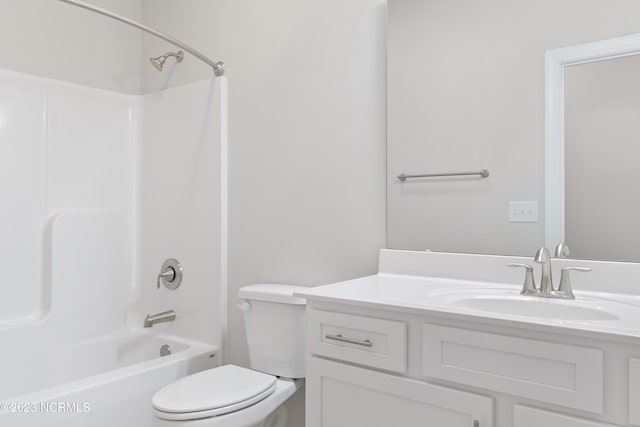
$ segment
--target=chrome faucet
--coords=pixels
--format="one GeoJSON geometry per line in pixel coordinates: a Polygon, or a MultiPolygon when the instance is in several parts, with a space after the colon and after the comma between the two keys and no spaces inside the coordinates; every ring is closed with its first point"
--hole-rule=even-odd
{"type": "Polygon", "coordinates": [[[153,327],[154,324],[173,321],[176,319],[176,314],[174,310],[169,310],[167,311],[152,315],[147,314],[146,318],[144,320],[144,327],[147,328],[153,327]]]}
{"type": "MultiPolygon", "coordinates": [[[[521,294],[550,298],[575,299],[572,289],[569,273],[572,271],[587,272],[591,271],[591,268],[579,267],[563,267],[559,288],[555,290],[553,285],[551,265],[551,258],[549,250],[544,246],[535,253],[534,262],[542,264],[542,271],[540,287],[537,289],[533,275],[533,269],[529,264],[511,263],[506,265],[510,267],[523,267],[526,271],[523,287],[521,294]]],[[[567,245],[561,242],[556,249],[556,253],[562,255],[568,255],[569,251],[567,245]]]]}
{"type": "Polygon", "coordinates": [[[549,250],[545,247],[541,247],[537,252],[534,258],[534,261],[542,264],[542,272],[540,285],[539,292],[541,296],[550,296],[553,291],[554,291],[553,284],[551,268],[551,258],[549,250]]]}

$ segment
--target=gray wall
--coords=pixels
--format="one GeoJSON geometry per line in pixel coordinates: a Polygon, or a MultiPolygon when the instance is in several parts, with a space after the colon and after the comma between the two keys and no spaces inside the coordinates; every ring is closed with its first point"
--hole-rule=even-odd
{"type": "MultiPolygon", "coordinates": [[[[98,88],[133,94],[140,93],[140,65],[141,35],[140,31],[89,11],[53,0],[0,0],[0,68],[12,70],[98,88]]],[[[137,20],[141,19],[141,0],[92,0],[92,2],[137,20]]]]}
{"type": "Polygon", "coordinates": [[[640,199],[638,195],[640,146],[640,86],[637,79],[640,74],[640,54],[626,57],[568,67],[565,73],[565,224],[565,238],[575,257],[608,260],[640,261],[640,228],[636,225],[640,214],[640,199]]]}

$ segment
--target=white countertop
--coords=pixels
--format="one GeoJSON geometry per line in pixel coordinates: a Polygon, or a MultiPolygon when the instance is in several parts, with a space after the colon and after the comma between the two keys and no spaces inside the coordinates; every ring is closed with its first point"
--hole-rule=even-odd
{"type": "Polygon", "coordinates": [[[635,343],[640,343],[640,296],[634,295],[574,290],[576,300],[553,299],[520,295],[521,286],[508,283],[488,282],[384,273],[312,288],[295,294],[311,302],[315,301],[342,304],[429,316],[441,317],[548,332],[552,332],[635,343]],[[461,304],[480,301],[497,297],[498,302],[504,302],[503,307],[506,312],[490,312],[461,304]],[[519,306],[523,304],[525,308],[520,313],[519,306]],[[542,314],[547,312],[556,313],[550,316],[542,314]]]}

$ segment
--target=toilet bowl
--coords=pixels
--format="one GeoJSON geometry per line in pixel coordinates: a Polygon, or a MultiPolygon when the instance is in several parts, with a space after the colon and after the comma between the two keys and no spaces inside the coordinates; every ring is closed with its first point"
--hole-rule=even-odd
{"type": "Polygon", "coordinates": [[[281,379],[255,371],[231,365],[227,365],[185,377],[162,389],[152,398],[155,427],[285,427],[287,416],[286,407],[280,406],[303,385],[304,379],[293,380],[289,379],[281,379]],[[259,374],[266,378],[254,378],[251,374],[259,374]]]}
{"type": "Polygon", "coordinates": [[[285,427],[289,415],[284,404],[304,383],[304,299],[293,297],[293,293],[304,288],[288,285],[263,284],[246,286],[240,289],[238,296],[244,300],[239,306],[244,312],[246,331],[252,370],[229,364],[184,377],[165,386],[154,395],[152,401],[154,420],[153,427],[285,427]]]}

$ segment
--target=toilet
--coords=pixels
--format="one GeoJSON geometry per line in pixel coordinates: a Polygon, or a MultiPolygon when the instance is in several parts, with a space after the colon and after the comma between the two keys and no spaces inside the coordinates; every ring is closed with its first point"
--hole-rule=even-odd
{"type": "Polygon", "coordinates": [[[251,369],[230,365],[221,366],[184,377],[160,389],[152,398],[154,427],[285,427],[288,415],[287,408],[283,405],[304,383],[305,369],[304,326],[305,299],[294,297],[292,293],[307,289],[300,286],[273,284],[256,284],[242,287],[237,295],[242,301],[238,306],[244,313],[245,326],[251,369]]]}

